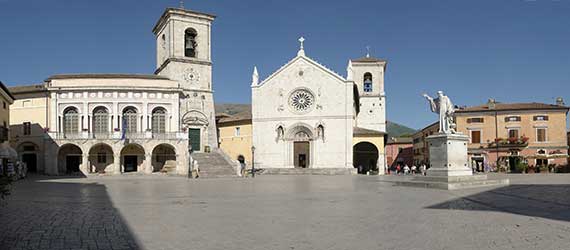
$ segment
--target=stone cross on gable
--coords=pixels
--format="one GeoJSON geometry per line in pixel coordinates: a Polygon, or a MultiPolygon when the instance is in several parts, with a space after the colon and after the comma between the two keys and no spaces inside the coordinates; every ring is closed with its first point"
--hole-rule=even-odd
{"type": "Polygon", "coordinates": [[[304,47],[304,43],[305,39],[304,37],[300,37],[298,40],[300,43],[300,49],[297,54],[299,56],[305,56],[304,47]]]}

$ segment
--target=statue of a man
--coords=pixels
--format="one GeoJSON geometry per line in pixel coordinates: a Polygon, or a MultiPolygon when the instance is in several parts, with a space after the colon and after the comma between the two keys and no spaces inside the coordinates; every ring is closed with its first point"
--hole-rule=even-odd
{"type": "Polygon", "coordinates": [[[454,107],[448,96],[444,95],[442,91],[437,92],[438,97],[435,99],[426,94],[422,94],[428,101],[430,105],[431,111],[435,113],[439,113],[439,132],[447,134],[456,134],[455,128],[455,124],[453,120],[453,115],[455,111],[454,107]]]}

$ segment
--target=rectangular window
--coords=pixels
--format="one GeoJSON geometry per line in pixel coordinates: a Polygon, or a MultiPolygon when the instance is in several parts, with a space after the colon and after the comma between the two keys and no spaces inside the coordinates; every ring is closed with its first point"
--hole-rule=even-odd
{"type": "Polygon", "coordinates": [[[508,137],[511,138],[519,138],[519,135],[518,131],[519,133],[518,129],[509,129],[508,132],[508,137]]]}
{"type": "Polygon", "coordinates": [[[506,117],[505,118],[505,122],[519,122],[521,121],[521,117],[519,116],[508,116],[506,117]]]}
{"type": "Polygon", "coordinates": [[[467,123],[482,123],[484,122],[484,118],[468,118],[467,121],[467,123]]]}
{"type": "Polygon", "coordinates": [[[536,142],[546,142],[547,140],[547,134],[546,128],[537,128],[536,132],[537,138],[536,142]]]}
{"type": "Polygon", "coordinates": [[[240,136],[240,127],[236,127],[235,130],[235,136],[240,136]]]}
{"type": "Polygon", "coordinates": [[[24,122],[23,125],[23,134],[26,135],[31,135],[31,123],[29,122],[24,122]]]}
{"type": "Polygon", "coordinates": [[[26,100],[22,101],[22,107],[31,107],[32,105],[31,100],[26,100]]]}
{"type": "Polygon", "coordinates": [[[533,119],[535,121],[547,121],[550,119],[548,119],[549,117],[545,115],[540,115],[538,116],[534,116],[533,119]]]}
{"type": "Polygon", "coordinates": [[[471,133],[471,143],[481,143],[481,131],[479,130],[472,130],[471,133]]]}

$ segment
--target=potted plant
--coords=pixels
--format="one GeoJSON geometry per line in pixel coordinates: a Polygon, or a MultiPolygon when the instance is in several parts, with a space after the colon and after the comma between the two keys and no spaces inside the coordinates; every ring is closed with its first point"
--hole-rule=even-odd
{"type": "Polygon", "coordinates": [[[525,163],[521,161],[522,162],[518,162],[515,167],[517,172],[520,173],[526,173],[528,169],[528,165],[525,163]]]}

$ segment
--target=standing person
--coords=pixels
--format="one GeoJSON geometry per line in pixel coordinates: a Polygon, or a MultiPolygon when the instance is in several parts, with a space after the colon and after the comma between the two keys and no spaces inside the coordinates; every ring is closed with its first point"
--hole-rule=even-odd
{"type": "Polygon", "coordinates": [[[414,175],[415,175],[417,171],[417,167],[414,165],[416,164],[412,165],[411,171],[413,176],[414,175]]]}
{"type": "Polygon", "coordinates": [[[396,168],[396,171],[397,175],[400,175],[401,168],[399,164],[398,164],[396,168]]]}
{"type": "Polygon", "coordinates": [[[405,163],[404,170],[404,175],[408,175],[410,172],[410,167],[406,164],[405,163]]]}
{"type": "Polygon", "coordinates": [[[200,176],[200,172],[199,165],[197,161],[198,160],[194,160],[193,165],[194,169],[193,169],[195,173],[195,178],[199,178],[200,176]]]}
{"type": "Polygon", "coordinates": [[[246,177],[245,172],[246,165],[245,158],[241,155],[239,155],[238,158],[239,165],[238,174],[239,177],[246,177]]]}
{"type": "Polygon", "coordinates": [[[421,170],[423,176],[424,175],[425,176],[427,171],[426,166],[426,165],[422,163],[421,168],[420,166],[421,170]]]}

